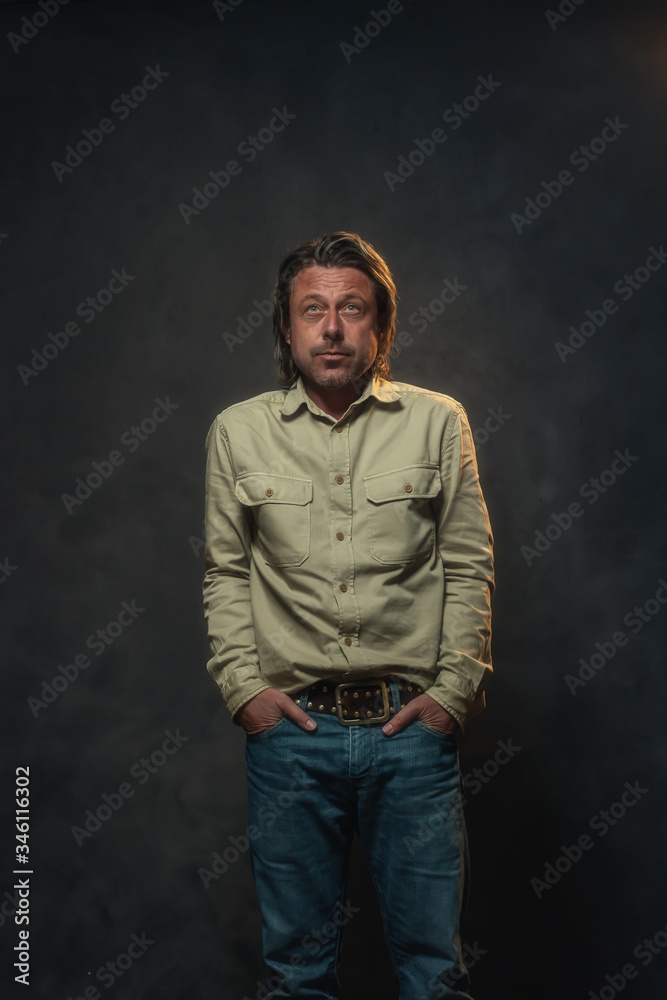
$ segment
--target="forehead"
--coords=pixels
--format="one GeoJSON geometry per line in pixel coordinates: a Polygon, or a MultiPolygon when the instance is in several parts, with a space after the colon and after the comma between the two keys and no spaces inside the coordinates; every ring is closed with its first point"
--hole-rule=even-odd
{"type": "Polygon", "coordinates": [[[373,298],[373,290],[370,280],[366,274],[354,267],[330,268],[319,265],[313,265],[303,268],[297,275],[294,282],[292,296],[300,299],[310,294],[336,297],[355,293],[367,298],[373,298]]]}

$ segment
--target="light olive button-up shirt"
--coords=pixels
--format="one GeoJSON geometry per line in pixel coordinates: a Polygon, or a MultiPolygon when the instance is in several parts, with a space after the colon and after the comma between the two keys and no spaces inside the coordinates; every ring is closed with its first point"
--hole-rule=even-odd
{"type": "Polygon", "coordinates": [[[491,668],[490,598],[493,587],[492,536],[486,506],[480,489],[472,436],[464,408],[451,397],[404,383],[371,378],[362,382],[364,389],[339,421],[322,411],[306,393],[301,376],[293,387],[266,392],[225,409],[215,420],[207,436],[205,609],[212,655],[207,668],[219,685],[231,715],[255,695],[270,686],[292,694],[321,679],[334,678],[337,683],[394,674],[419,684],[461,724],[484,706],[483,686],[491,668]]]}

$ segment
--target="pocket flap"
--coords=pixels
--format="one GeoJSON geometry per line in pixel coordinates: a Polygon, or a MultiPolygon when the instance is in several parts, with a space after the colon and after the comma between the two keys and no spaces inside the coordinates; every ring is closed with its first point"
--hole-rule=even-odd
{"type": "Polygon", "coordinates": [[[282,503],[304,505],[312,501],[312,481],[285,476],[272,473],[249,473],[239,478],[235,486],[235,493],[240,502],[245,505],[252,506],[271,503],[282,503]]]}
{"type": "Polygon", "coordinates": [[[367,497],[372,503],[381,503],[392,500],[416,498],[431,498],[437,496],[441,487],[438,466],[414,465],[371,476],[364,477],[364,481],[367,497]]]}

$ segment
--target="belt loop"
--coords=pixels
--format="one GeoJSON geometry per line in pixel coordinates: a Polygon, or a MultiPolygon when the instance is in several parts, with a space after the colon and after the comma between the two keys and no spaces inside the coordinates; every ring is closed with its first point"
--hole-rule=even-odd
{"type": "Polygon", "coordinates": [[[305,711],[307,702],[308,694],[308,689],[305,689],[296,696],[292,696],[293,698],[298,697],[298,706],[300,709],[305,711]]]}
{"type": "Polygon", "coordinates": [[[394,709],[394,715],[400,711],[401,707],[400,695],[398,689],[398,680],[393,674],[388,682],[390,687],[391,695],[391,703],[394,709]]]}

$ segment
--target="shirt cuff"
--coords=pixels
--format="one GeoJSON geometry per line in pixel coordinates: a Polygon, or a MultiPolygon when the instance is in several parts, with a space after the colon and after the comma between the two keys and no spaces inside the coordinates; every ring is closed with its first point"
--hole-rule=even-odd
{"type": "Polygon", "coordinates": [[[214,656],[207,665],[207,669],[220,688],[226,707],[233,718],[240,708],[256,695],[271,687],[263,679],[256,665],[234,666],[221,667],[214,656]]]}
{"type": "Polygon", "coordinates": [[[236,689],[233,696],[225,698],[225,702],[235,724],[239,725],[236,715],[239,710],[254,697],[261,692],[270,688],[266,683],[262,682],[252,687],[245,687],[240,691],[236,689]]]}
{"type": "Polygon", "coordinates": [[[469,676],[457,673],[450,668],[441,669],[432,686],[425,691],[431,697],[455,718],[462,728],[467,720],[482,711],[485,705],[484,685],[492,670],[490,665],[482,664],[478,661],[474,661],[478,674],[480,666],[485,669],[476,687],[469,676]]]}

